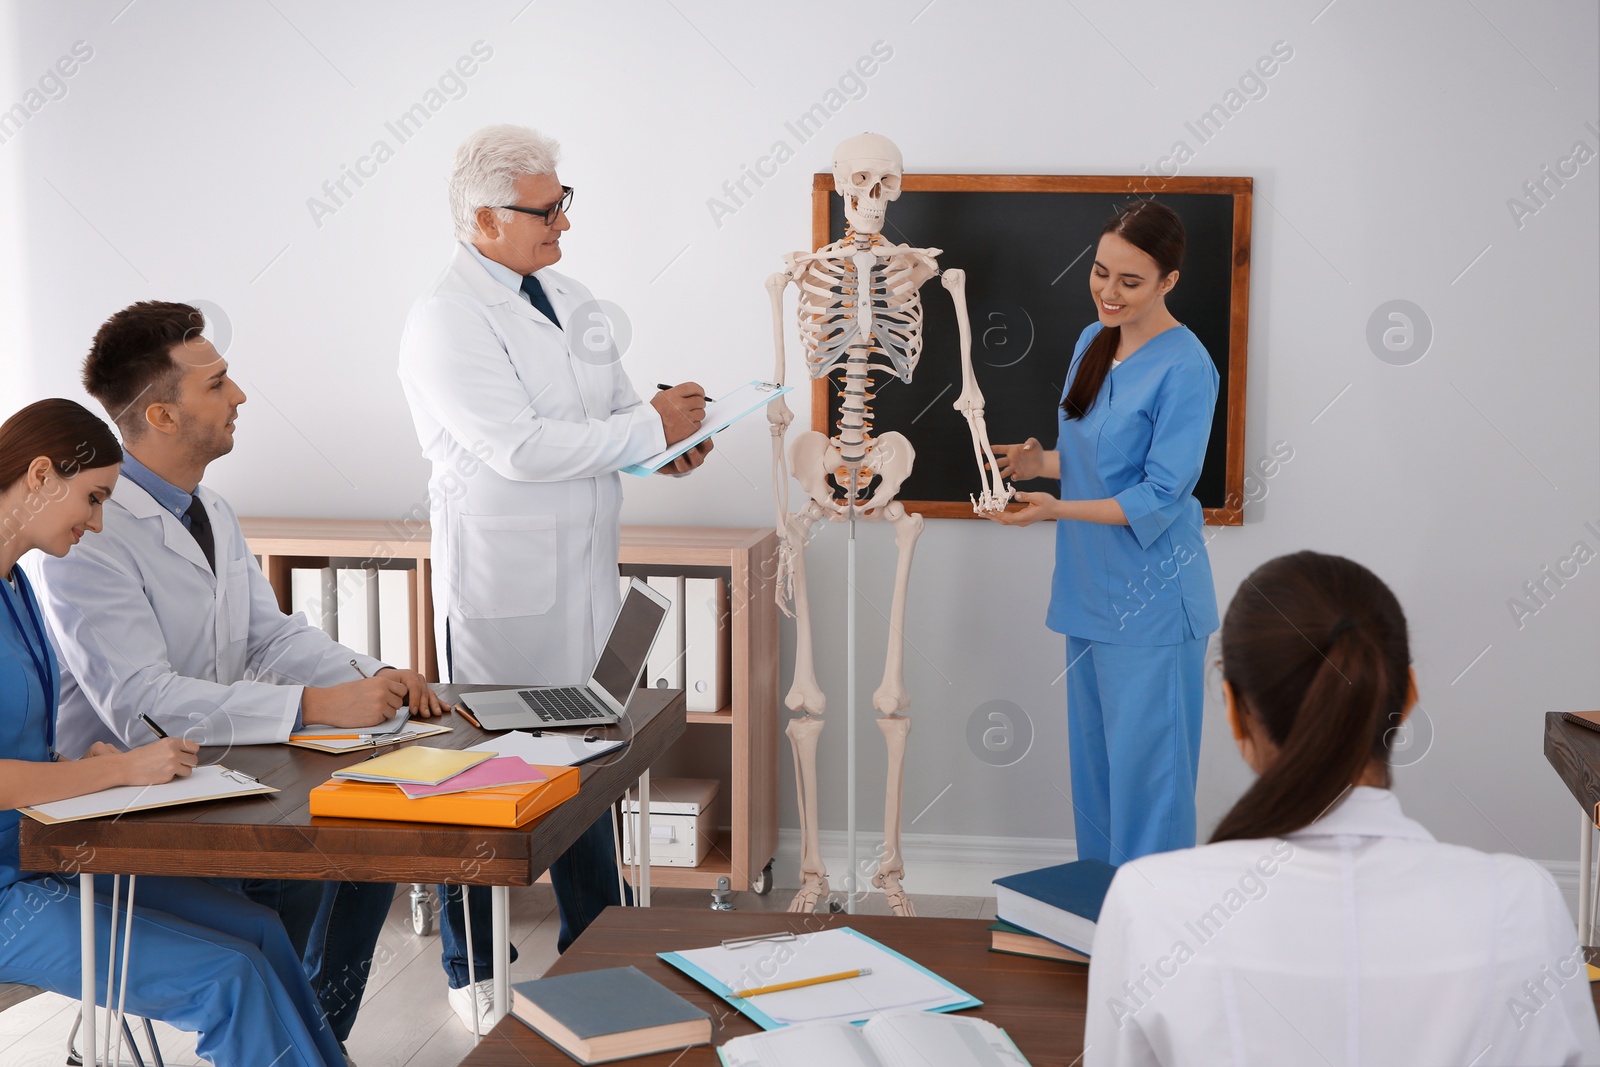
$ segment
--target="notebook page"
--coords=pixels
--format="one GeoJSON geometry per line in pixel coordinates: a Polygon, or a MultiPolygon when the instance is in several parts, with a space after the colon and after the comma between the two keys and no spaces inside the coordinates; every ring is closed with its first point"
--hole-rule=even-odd
{"type": "Polygon", "coordinates": [[[879,1062],[859,1029],[847,1023],[823,1022],[746,1036],[729,1041],[719,1051],[726,1067],[879,1067],[879,1062]]]}
{"type": "Polygon", "coordinates": [[[867,1024],[862,1032],[884,1067],[1029,1067],[1003,1030],[981,1019],[914,1012],[898,1012],[876,1018],[867,1024]]]}

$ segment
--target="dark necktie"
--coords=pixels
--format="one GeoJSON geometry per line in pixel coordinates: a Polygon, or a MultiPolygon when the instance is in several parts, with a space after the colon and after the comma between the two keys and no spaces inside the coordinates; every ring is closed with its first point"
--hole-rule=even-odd
{"type": "Polygon", "coordinates": [[[527,295],[532,305],[541,312],[554,324],[559,328],[561,325],[551,304],[536,276],[530,274],[524,277],[521,286],[521,291],[527,295]]]}
{"type": "Polygon", "coordinates": [[[193,496],[185,515],[190,520],[189,530],[201,549],[209,565],[215,574],[214,543],[213,531],[206,508],[197,496],[193,496]]]}

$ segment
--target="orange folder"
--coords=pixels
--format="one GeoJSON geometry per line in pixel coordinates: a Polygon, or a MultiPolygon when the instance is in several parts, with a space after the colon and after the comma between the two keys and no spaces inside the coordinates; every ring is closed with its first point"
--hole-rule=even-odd
{"type": "Polygon", "coordinates": [[[501,786],[410,800],[396,785],[333,779],[310,790],[311,815],[517,828],[548,812],[578,793],[580,774],[577,767],[540,766],[548,779],[542,782],[501,786]]]}

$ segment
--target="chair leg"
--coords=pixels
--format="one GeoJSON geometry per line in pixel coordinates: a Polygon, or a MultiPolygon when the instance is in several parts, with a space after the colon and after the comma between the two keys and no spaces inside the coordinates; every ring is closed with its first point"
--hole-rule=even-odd
{"type": "Polygon", "coordinates": [[[147,1017],[143,1021],[147,1038],[154,1061],[154,1067],[166,1067],[151,1021],[147,1017]]]}
{"type": "Polygon", "coordinates": [[[138,1049],[131,1029],[125,1017],[122,1021],[122,1029],[135,1063],[135,1067],[146,1067],[143,1058],[138,1049]]]}
{"type": "MultiPolygon", "coordinates": [[[[81,1015],[75,1019],[67,1040],[67,1064],[71,1067],[82,1067],[83,1061],[81,1054],[76,1051],[75,1044],[81,1025],[81,1015]]],[[[151,1020],[144,1018],[143,1023],[155,1067],[166,1067],[151,1020]]],[[[138,1049],[126,1019],[123,1020],[123,1030],[137,1067],[147,1067],[138,1049]]]]}

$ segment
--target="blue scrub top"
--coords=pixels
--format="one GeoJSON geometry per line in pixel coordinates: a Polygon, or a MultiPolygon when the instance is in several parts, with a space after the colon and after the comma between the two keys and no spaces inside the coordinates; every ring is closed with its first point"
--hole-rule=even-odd
{"type": "MultiPolygon", "coordinates": [[[[1202,469],[1218,395],[1219,375],[1206,349],[1189,329],[1180,325],[1155,336],[1110,371],[1085,418],[1069,420],[1058,414],[1062,500],[1117,499],[1129,521],[1127,526],[1064,520],[1056,522],[1056,559],[1047,625],[1054,631],[1088,640],[1130,645],[1165,645],[1202,637],[1218,629],[1219,622],[1211,570],[1202,533],[1203,511],[1193,492],[1202,469]]],[[[1068,390],[1090,342],[1103,327],[1096,321],[1080,334],[1066,381],[1068,390]]]]}
{"type": "MultiPolygon", "coordinates": [[[[52,759],[53,721],[59,685],[59,668],[48,639],[42,638],[39,606],[20,568],[13,568],[18,588],[14,591],[9,583],[0,578],[0,594],[7,602],[0,606],[0,758],[47,762],[52,759]],[[44,664],[49,692],[41,684],[38,663],[44,664]]],[[[15,810],[0,811],[0,890],[22,878],[19,854],[19,826],[22,816],[15,810]]]]}

